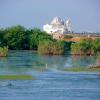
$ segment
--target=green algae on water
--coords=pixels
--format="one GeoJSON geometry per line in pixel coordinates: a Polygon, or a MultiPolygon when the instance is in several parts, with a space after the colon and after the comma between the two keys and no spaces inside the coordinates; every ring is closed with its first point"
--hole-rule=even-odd
{"type": "Polygon", "coordinates": [[[33,76],[24,74],[25,75],[17,75],[13,74],[15,75],[0,75],[0,80],[31,80],[36,78],[34,77],[33,76]]]}
{"type": "Polygon", "coordinates": [[[73,72],[89,72],[100,71],[100,68],[94,68],[82,67],[70,67],[72,68],[68,68],[64,69],[64,71],[73,72]]]}

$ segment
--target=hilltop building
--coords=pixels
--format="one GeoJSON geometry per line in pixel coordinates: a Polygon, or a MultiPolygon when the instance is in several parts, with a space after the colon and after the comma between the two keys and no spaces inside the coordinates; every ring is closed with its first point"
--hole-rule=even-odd
{"type": "Polygon", "coordinates": [[[69,33],[73,32],[72,31],[72,25],[70,20],[68,20],[64,22],[61,18],[57,17],[55,17],[51,22],[50,24],[47,24],[43,26],[43,30],[49,34],[52,35],[54,35],[58,33],[59,35],[63,35],[69,33]]]}

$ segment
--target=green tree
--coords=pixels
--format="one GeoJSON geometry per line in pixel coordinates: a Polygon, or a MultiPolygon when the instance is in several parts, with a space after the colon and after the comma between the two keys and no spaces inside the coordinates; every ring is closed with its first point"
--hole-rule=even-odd
{"type": "Polygon", "coordinates": [[[40,30],[40,29],[35,28],[31,30],[30,39],[30,49],[34,49],[37,50],[39,43],[39,41],[50,40],[52,40],[52,37],[46,33],[40,30]]]}
{"type": "Polygon", "coordinates": [[[4,35],[4,39],[6,44],[9,48],[10,49],[14,50],[27,49],[28,47],[28,35],[24,27],[22,26],[14,26],[9,28],[8,28],[4,31],[6,31],[4,35]]]}
{"type": "Polygon", "coordinates": [[[4,45],[4,39],[5,29],[1,28],[0,31],[0,46],[2,47],[6,45],[5,43],[4,45]]]}

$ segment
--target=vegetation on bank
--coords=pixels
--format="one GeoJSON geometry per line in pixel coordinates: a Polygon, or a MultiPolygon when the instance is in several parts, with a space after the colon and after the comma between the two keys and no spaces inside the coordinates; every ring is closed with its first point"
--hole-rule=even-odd
{"type": "Polygon", "coordinates": [[[32,29],[27,29],[22,26],[15,26],[8,28],[4,29],[0,29],[0,42],[1,42],[0,46],[9,46],[7,47],[11,50],[39,50],[37,51],[41,54],[63,54],[64,50],[64,43],[60,41],[58,41],[52,38],[53,37],[49,35],[43,31],[40,31],[42,30],[36,28],[32,29]]]}
{"type": "Polygon", "coordinates": [[[55,55],[59,55],[64,54],[64,43],[61,41],[56,41],[46,40],[48,41],[43,40],[45,41],[40,41],[39,43],[38,50],[39,54],[44,54],[55,55]]]}
{"type": "Polygon", "coordinates": [[[91,55],[98,54],[100,51],[100,39],[93,40],[91,39],[84,39],[79,42],[75,43],[74,42],[71,46],[71,54],[80,55],[91,55]]]}
{"type": "MultiPolygon", "coordinates": [[[[98,54],[98,53],[100,50],[100,39],[96,39],[94,40],[87,38],[88,39],[84,39],[78,42],[73,43],[71,42],[59,41],[52,38],[52,36],[48,35],[46,32],[42,31],[41,30],[36,28],[32,29],[27,29],[22,26],[18,25],[19,26],[15,26],[3,29],[0,29],[0,56],[4,55],[5,56],[7,55],[8,49],[13,50],[37,50],[39,54],[46,54],[55,55],[64,54],[64,52],[71,52],[71,54],[88,55],[98,54]],[[7,47],[9,48],[6,48],[7,47]]],[[[66,35],[66,38],[72,38],[72,36],[68,35],[66,35]]]]}
{"type": "Polygon", "coordinates": [[[44,41],[44,39],[47,40],[53,40],[51,36],[44,32],[39,29],[36,28],[32,29],[27,29],[22,26],[18,25],[19,26],[15,26],[8,28],[4,29],[0,29],[0,46],[9,46],[7,47],[11,50],[28,50],[33,49],[31,50],[36,50],[38,49],[39,41],[44,41]]]}
{"type": "Polygon", "coordinates": [[[7,56],[8,52],[8,48],[6,47],[0,47],[0,57],[3,57],[7,56]]]}
{"type": "Polygon", "coordinates": [[[35,79],[33,76],[29,75],[0,75],[0,80],[30,80],[35,79]]]}
{"type": "Polygon", "coordinates": [[[70,67],[72,68],[68,68],[64,69],[64,71],[73,72],[94,72],[95,71],[100,72],[100,68],[95,68],[83,67],[70,67]]]}

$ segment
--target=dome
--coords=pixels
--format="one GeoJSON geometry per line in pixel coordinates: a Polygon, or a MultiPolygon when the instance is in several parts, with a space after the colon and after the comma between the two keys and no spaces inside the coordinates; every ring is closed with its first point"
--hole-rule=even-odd
{"type": "Polygon", "coordinates": [[[68,27],[72,26],[71,20],[66,20],[65,25],[68,27]]]}
{"type": "Polygon", "coordinates": [[[52,20],[51,24],[54,25],[63,25],[64,23],[61,18],[57,17],[56,17],[52,20]]]}
{"type": "Polygon", "coordinates": [[[70,20],[67,20],[65,24],[68,31],[71,32],[72,24],[70,20]]]}

